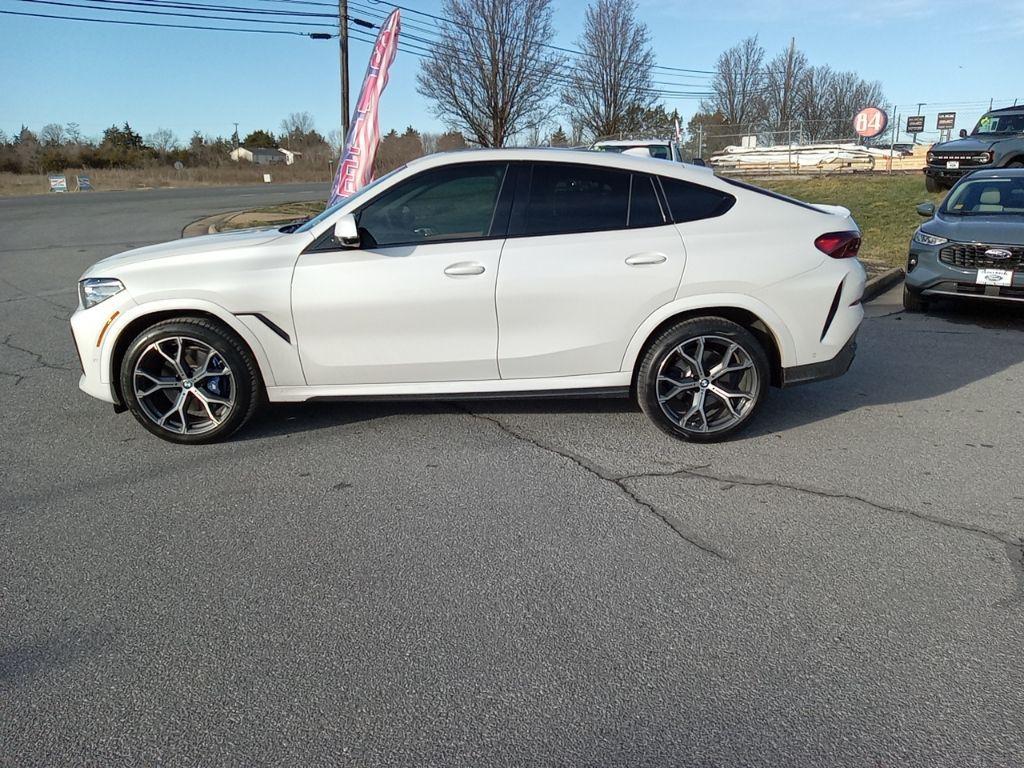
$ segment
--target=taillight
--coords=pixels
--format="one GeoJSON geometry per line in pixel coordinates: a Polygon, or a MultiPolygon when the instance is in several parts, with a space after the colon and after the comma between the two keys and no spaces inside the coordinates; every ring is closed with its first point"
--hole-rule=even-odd
{"type": "Polygon", "coordinates": [[[857,257],[861,241],[860,234],[854,231],[839,232],[827,233],[816,238],[815,245],[819,250],[836,259],[857,257]]]}

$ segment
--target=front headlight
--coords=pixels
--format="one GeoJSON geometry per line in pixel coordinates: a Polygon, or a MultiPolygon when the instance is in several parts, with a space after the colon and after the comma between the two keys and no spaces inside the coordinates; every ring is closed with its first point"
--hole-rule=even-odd
{"type": "Polygon", "coordinates": [[[79,282],[79,292],[80,302],[83,309],[88,309],[123,291],[124,287],[120,280],[109,278],[87,278],[79,282]]]}
{"type": "Polygon", "coordinates": [[[947,238],[940,237],[929,234],[919,229],[914,233],[913,240],[917,243],[930,246],[935,246],[942,245],[948,242],[947,238]]]}

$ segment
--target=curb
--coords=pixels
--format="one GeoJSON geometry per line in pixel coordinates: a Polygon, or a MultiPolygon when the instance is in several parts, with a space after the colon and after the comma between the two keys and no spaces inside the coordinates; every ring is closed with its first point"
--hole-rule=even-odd
{"type": "Polygon", "coordinates": [[[897,267],[888,270],[868,280],[861,299],[862,303],[867,303],[888,290],[903,279],[905,274],[902,268],[897,267]]]}
{"type": "Polygon", "coordinates": [[[202,235],[215,234],[220,231],[219,226],[235,215],[246,212],[247,208],[208,216],[196,220],[188,224],[182,229],[181,236],[183,238],[202,235]]]}

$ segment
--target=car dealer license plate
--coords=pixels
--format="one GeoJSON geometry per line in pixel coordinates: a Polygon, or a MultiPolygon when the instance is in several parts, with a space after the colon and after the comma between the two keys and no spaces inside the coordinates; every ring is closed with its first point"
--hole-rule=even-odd
{"type": "Polygon", "coordinates": [[[954,161],[950,160],[952,161],[947,161],[946,166],[949,169],[958,169],[959,167],[959,161],[954,161]]]}
{"type": "Polygon", "coordinates": [[[987,269],[979,269],[976,282],[978,284],[998,286],[1011,286],[1012,282],[1013,270],[987,269]]]}

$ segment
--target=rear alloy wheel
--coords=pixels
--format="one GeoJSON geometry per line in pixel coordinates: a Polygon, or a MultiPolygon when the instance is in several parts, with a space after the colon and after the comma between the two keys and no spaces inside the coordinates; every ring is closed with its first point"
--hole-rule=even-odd
{"type": "Polygon", "coordinates": [[[912,291],[904,284],[903,293],[903,305],[906,312],[911,313],[921,313],[927,311],[929,304],[927,300],[917,293],[912,291]]]}
{"type": "Polygon", "coordinates": [[[642,409],[660,429],[673,436],[692,441],[709,442],[723,439],[744,427],[754,415],[762,400],[769,382],[769,368],[764,350],[753,334],[741,326],[723,318],[699,318],[679,323],[660,335],[650,347],[641,364],[637,382],[637,396],[642,409]]]}
{"type": "Polygon", "coordinates": [[[122,362],[121,387],[126,404],[138,421],[151,432],[171,442],[193,444],[212,442],[230,435],[249,419],[260,399],[259,379],[255,363],[245,345],[232,333],[219,325],[200,318],[189,318],[158,323],[140,334],[131,344],[122,362]]]}

